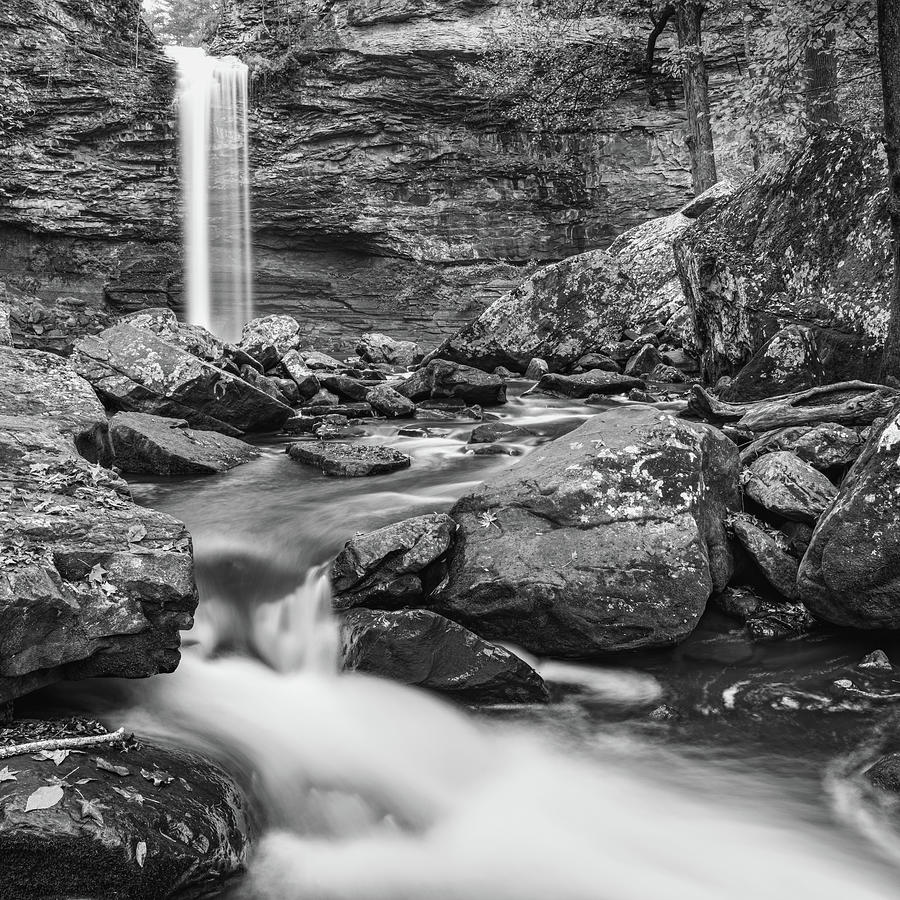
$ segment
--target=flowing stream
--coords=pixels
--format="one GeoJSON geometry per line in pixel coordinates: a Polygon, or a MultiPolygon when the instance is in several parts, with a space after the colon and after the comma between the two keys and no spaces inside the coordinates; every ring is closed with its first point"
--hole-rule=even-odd
{"type": "Polygon", "coordinates": [[[248,67],[236,57],[209,57],[201,47],[166,47],[167,54],[176,62],[178,73],[179,135],[184,226],[186,309],[188,322],[203,326],[224,340],[237,341],[244,323],[252,319],[252,287],[248,147],[248,67]]]}
{"type": "MultiPolygon", "coordinates": [[[[178,672],[141,682],[89,688],[88,706],[105,701],[109,722],[210,753],[250,789],[266,829],[249,876],[230,896],[237,900],[776,900],[871,900],[898,896],[898,849],[893,827],[866,804],[839,763],[863,741],[871,722],[851,709],[813,714],[763,706],[746,715],[733,708],[736,686],[801,682],[859,657],[868,647],[841,637],[749,647],[728,637],[728,627],[712,618],[681,648],[635,655],[606,667],[537,663],[553,686],[553,701],[546,707],[463,709],[419,691],[375,678],[336,673],[337,640],[324,564],[354,532],[452,505],[453,500],[516,457],[475,457],[463,452],[472,423],[431,423],[444,432],[425,438],[400,438],[397,423],[380,423],[366,440],[397,446],[414,456],[411,470],[370,479],[329,479],[288,459],[277,441],[266,443],[263,457],[219,477],[136,483],[137,498],[183,519],[194,534],[201,605],[178,672]],[[657,723],[648,713],[664,700],[685,710],[683,722],[657,723]]],[[[542,435],[517,448],[522,452],[577,425],[591,410],[548,399],[522,399],[517,388],[499,414],[542,435]]]]}

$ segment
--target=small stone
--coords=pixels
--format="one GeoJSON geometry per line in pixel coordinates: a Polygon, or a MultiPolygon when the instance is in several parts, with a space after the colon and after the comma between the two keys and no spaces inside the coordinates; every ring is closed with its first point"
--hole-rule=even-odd
{"type": "Polygon", "coordinates": [[[314,466],[330,476],[353,477],[364,477],[390,473],[411,466],[411,460],[409,456],[391,448],[378,445],[339,443],[329,443],[319,444],[307,442],[299,442],[290,445],[286,451],[292,460],[314,466]]]}

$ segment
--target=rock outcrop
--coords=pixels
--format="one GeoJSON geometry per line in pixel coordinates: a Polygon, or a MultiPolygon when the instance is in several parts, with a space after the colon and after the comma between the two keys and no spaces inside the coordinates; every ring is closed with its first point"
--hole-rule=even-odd
{"type": "Polygon", "coordinates": [[[104,747],[69,756],[61,770],[50,757],[19,756],[10,761],[14,775],[4,781],[0,821],[0,875],[4,900],[32,900],[53,897],[127,897],[131,900],[154,900],[161,897],[198,897],[216,893],[244,872],[249,859],[252,828],[247,801],[234,781],[215,765],[193,754],[131,742],[127,749],[104,747]]]}
{"type": "Polygon", "coordinates": [[[813,331],[816,362],[810,376],[824,383],[856,377],[871,380],[879,359],[874,349],[885,332],[892,269],[883,148],[871,135],[843,131],[811,140],[803,149],[766,167],[740,186],[735,195],[716,211],[707,213],[675,241],[676,262],[693,313],[704,374],[712,384],[722,375],[733,375],[752,355],[788,323],[813,331]]]}
{"type": "Polygon", "coordinates": [[[8,0],[0,10],[0,67],[4,96],[0,118],[0,280],[51,301],[71,296],[98,308],[105,299],[120,309],[166,305],[180,297],[180,240],[173,117],[174,69],[147,28],[141,26],[135,46],[140,0],[8,0]]]}
{"type": "Polygon", "coordinates": [[[835,500],[819,521],[800,569],[799,586],[803,602],[817,616],[834,624],[864,628],[900,628],[900,529],[897,498],[900,491],[900,414],[895,412],[870,437],[863,452],[846,477],[835,500]]]}
{"type": "Polygon", "coordinates": [[[648,407],[636,406],[596,415],[564,437],[551,442],[456,504],[451,514],[459,526],[447,583],[436,590],[430,606],[492,640],[507,640],[534,653],[565,657],[584,657],[612,651],[676,643],[692,632],[713,590],[725,588],[733,565],[724,527],[725,516],[738,507],[738,449],[716,429],[686,423],[648,407]]]}

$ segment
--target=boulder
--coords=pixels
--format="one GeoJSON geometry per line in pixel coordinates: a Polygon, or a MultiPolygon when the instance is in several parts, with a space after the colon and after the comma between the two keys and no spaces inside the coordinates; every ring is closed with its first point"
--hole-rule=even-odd
{"type": "Polygon", "coordinates": [[[270,315],[253,319],[244,325],[238,347],[258,361],[267,370],[277,365],[288,352],[298,348],[300,341],[300,327],[296,319],[287,315],[270,315]]]}
{"type": "Polygon", "coordinates": [[[331,370],[331,371],[344,369],[345,367],[340,361],[326,354],[316,351],[310,351],[302,354],[306,364],[313,371],[331,370]]]}
{"type": "Polygon", "coordinates": [[[771,587],[780,595],[789,600],[795,600],[799,598],[797,583],[799,563],[789,552],[787,538],[781,533],[766,528],[763,523],[751,515],[744,513],[731,518],[730,525],[736,537],[771,587]]]}
{"type": "Polygon", "coordinates": [[[282,357],[281,363],[287,375],[296,383],[301,399],[308,400],[317,394],[320,388],[320,383],[312,369],[308,367],[303,358],[297,350],[291,350],[282,357]]]}
{"type": "Polygon", "coordinates": [[[834,423],[822,423],[815,426],[799,426],[777,429],[763,434],[741,451],[742,463],[749,464],[765,453],[780,450],[787,450],[819,471],[827,471],[852,465],[862,451],[864,440],[857,429],[834,423]]]}
{"type": "Polygon", "coordinates": [[[647,380],[657,384],[680,384],[684,382],[685,378],[682,372],[678,369],[664,363],[657,364],[648,374],[647,380]]]}
{"type": "Polygon", "coordinates": [[[392,387],[385,383],[369,389],[366,395],[365,399],[377,413],[390,418],[398,418],[412,416],[416,410],[415,404],[392,387]]]}
{"type": "MultiPolygon", "coordinates": [[[[228,355],[229,349],[226,344],[202,326],[179,322],[174,312],[166,307],[138,311],[121,318],[119,322],[135,328],[148,330],[169,343],[204,361],[215,362],[228,355]]],[[[239,366],[243,361],[236,361],[239,366]]]]}
{"type": "Polygon", "coordinates": [[[434,513],[401,521],[351,539],[334,562],[331,573],[335,608],[342,610],[357,606],[390,609],[411,605],[410,601],[424,597],[440,580],[439,564],[451,546],[456,529],[456,523],[446,514],[434,513]]]}
{"type": "Polygon", "coordinates": [[[0,417],[0,568],[5,576],[0,581],[0,703],[55,681],[95,676],[142,677],[174,670],[179,660],[179,631],[190,628],[197,601],[190,538],[181,522],[132,503],[126,483],[109,471],[90,464],[78,455],[70,436],[59,432],[47,417],[0,417]]]}
{"type": "Polygon", "coordinates": [[[604,354],[598,353],[588,353],[577,360],[573,367],[573,372],[578,373],[598,369],[618,373],[621,369],[619,363],[604,354]]]}
{"type": "Polygon", "coordinates": [[[583,399],[593,395],[612,395],[626,393],[633,389],[642,389],[646,386],[641,379],[602,370],[594,370],[580,375],[566,376],[552,373],[545,375],[531,391],[550,395],[583,399]]]}
{"type": "Polygon", "coordinates": [[[806,326],[790,325],[780,330],[758,349],[738,373],[720,399],[731,402],[749,402],[801,391],[826,383],[827,374],[819,356],[816,331],[806,326]]]}
{"type": "Polygon", "coordinates": [[[72,360],[75,371],[89,382],[110,407],[118,410],[142,412],[187,420],[195,428],[215,430],[234,435],[244,431],[277,430],[292,414],[292,409],[245,381],[195,357],[184,350],[166,342],[151,332],[128,325],[116,325],[96,335],[83,338],[75,345],[72,360]]]}
{"type": "Polygon", "coordinates": [[[298,442],[290,445],[286,451],[292,460],[318,467],[325,475],[348,477],[363,477],[390,473],[410,466],[411,460],[409,456],[391,448],[383,446],[366,444],[298,442]]]}
{"type": "Polygon", "coordinates": [[[777,451],[760,457],[748,466],[744,473],[744,489],[747,496],[771,513],[786,519],[814,523],[833,500],[837,492],[833,484],[821,473],[789,451],[777,451]]]}
{"type": "MultiPolygon", "coordinates": [[[[674,244],[675,261],[694,321],[703,377],[711,385],[722,375],[732,375],[786,325],[795,325],[815,332],[815,378],[824,383],[876,378],[880,356],[877,349],[886,328],[892,271],[889,215],[884,187],[884,150],[865,132],[843,129],[819,133],[797,150],[764,167],[740,185],[731,198],[681,232],[674,244]]],[[[804,374],[791,367],[795,378],[804,374]]]]}
{"type": "Polygon", "coordinates": [[[413,365],[422,359],[423,354],[418,344],[411,341],[395,339],[380,333],[371,332],[363,334],[356,348],[357,354],[365,361],[371,363],[388,363],[394,365],[407,367],[413,365]]]}
{"type": "Polygon", "coordinates": [[[453,398],[468,404],[479,404],[485,406],[502,404],[506,402],[506,393],[505,382],[499,376],[482,371],[476,368],[441,359],[432,359],[426,367],[414,373],[407,379],[395,387],[399,392],[413,401],[432,399],[453,398]]]}
{"type": "Polygon", "coordinates": [[[539,357],[533,357],[528,363],[525,369],[524,378],[537,381],[542,377],[549,372],[549,366],[546,361],[539,357]]]}
{"type": "Polygon", "coordinates": [[[328,373],[318,375],[320,384],[327,390],[335,394],[341,399],[353,402],[365,402],[370,386],[348,375],[336,373],[328,373]]]}
{"type": "Polygon", "coordinates": [[[491,444],[504,441],[518,441],[537,436],[535,432],[523,426],[498,421],[484,423],[474,428],[469,439],[468,444],[491,444]]]}
{"type": "Polygon", "coordinates": [[[110,420],[109,431],[115,465],[120,471],[131,474],[177,475],[202,474],[214,474],[225,471],[259,456],[258,449],[238,439],[209,431],[196,431],[189,428],[187,421],[139,413],[118,413],[110,420]]]}
{"type": "Polygon", "coordinates": [[[91,385],[74,371],[67,360],[54,354],[35,350],[19,350],[0,346],[0,415],[46,417],[60,431],[71,436],[79,452],[89,460],[107,462],[110,455],[106,414],[91,385]]]}
{"type": "Polygon", "coordinates": [[[356,608],[343,616],[341,629],[343,666],[348,670],[372,674],[446,694],[467,702],[507,703],[514,702],[547,702],[548,694],[542,679],[528,664],[508,650],[484,640],[459,624],[427,610],[417,609],[388,612],[356,608]]]}
{"type": "Polygon", "coordinates": [[[430,606],[492,640],[508,640],[535,653],[563,657],[585,657],[611,651],[672,644],[691,634],[713,590],[723,590],[731,575],[732,561],[723,520],[738,504],[738,449],[714,428],[678,420],[649,407],[630,406],[595,415],[571,433],[546,444],[456,504],[451,513],[459,527],[447,583],[437,589],[430,606]]]}
{"type": "Polygon", "coordinates": [[[820,519],[800,568],[799,584],[802,601],[816,616],[834,624],[862,628],[900,628],[900,465],[900,413],[895,413],[871,434],[862,453],[846,477],[834,502],[820,519]]]}
{"type": "MultiPolygon", "coordinates": [[[[243,874],[248,863],[252,828],[247,802],[237,784],[217,766],[194,754],[130,741],[126,749],[107,745],[73,755],[59,768],[50,757],[19,756],[7,761],[14,775],[4,782],[0,808],[0,876],[4,900],[34,900],[53,897],[126,897],[130,900],[209,896],[243,874]]],[[[70,732],[58,729],[53,736],[70,732]]]]}
{"type": "Polygon", "coordinates": [[[630,358],[625,367],[625,375],[636,376],[646,375],[662,362],[662,357],[658,349],[651,344],[645,344],[640,347],[635,355],[630,358]]]}

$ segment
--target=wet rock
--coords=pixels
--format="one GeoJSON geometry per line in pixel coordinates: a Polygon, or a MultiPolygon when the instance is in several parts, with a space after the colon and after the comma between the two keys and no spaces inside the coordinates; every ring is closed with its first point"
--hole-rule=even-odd
{"type": "Polygon", "coordinates": [[[368,390],[365,398],[375,411],[390,418],[400,418],[414,415],[416,408],[415,404],[388,384],[381,384],[368,390]]]}
{"type": "Polygon", "coordinates": [[[411,460],[409,456],[391,448],[378,445],[338,443],[317,444],[306,442],[301,442],[290,445],[286,451],[292,460],[318,467],[325,475],[347,477],[363,477],[390,473],[410,466],[411,460]]]}
{"type": "Polygon", "coordinates": [[[314,409],[317,407],[334,407],[340,403],[340,397],[324,388],[320,388],[316,393],[306,401],[307,405],[302,408],[303,413],[308,409],[314,409]]]}
{"type": "Polygon", "coordinates": [[[835,488],[826,477],[792,453],[785,451],[779,451],[761,456],[744,471],[744,488],[747,495],[766,510],[786,519],[814,523],[833,500],[837,492],[835,488]]]}
{"type": "Polygon", "coordinates": [[[589,353],[578,359],[573,367],[573,372],[579,373],[598,369],[617,373],[621,371],[620,365],[614,360],[600,353],[589,353]]]}
{"type": "Polygon", "coordinates": [[[633,389],[628,392],[627,399],[633,402],[652,404],[659,402],[659,398],[645,390],[633,389]]]}
{"type": "Polygon", "coordinates": [[[300,341],[300,327],[295,318],[285,315],[270,315],[253,319],[244,325],[238,347],[259,361],[264,369],[268,370],[278,364],[287,353],[298,348],[300,341]]]}
{"type": "Polygon", "coordinates": [[[634,356],[630,358],[625,367],[624,373],[635,377],[639,376],[646,375],[658,365],[662,363],[662,357],[656,347],[651,344],[644,344],[637,352],[634,356]]]}
{"type": "Polygon", "coordinates": [[[676,368],[672,366],[661,363],[654,367],[648,375],[648,381],[663,384],[679,384],[684,383],[685,378],[682,372],[676,368]]]}
{"type": "Polygon", "coordinates": [[[484,640],[462,626],[431,611],[419,609],[388,612],[357,609],[344,614],[341,627],[343,664],[345,669],[377,675],[446,694],[468,702],[547,702],[548,694],[542,679],[529,665],[506,649],[484,640]]]}
{"type": "Polygon", "coordinates": [[[452,398],[468,404],[476,404],[490,406],[506,403],[506,390],[504,381],[500,377],[475,368],[441,359],[432,359],[425,368],[413,374],[405,381],[395,387],[399,392],[413,401],[432,399],[452,398]]]}
{"type": "Polygon", "coordinates": [[[278,383],[279,379],[269,377],[248,366],[241,367],[241,376],[244,381],[270,397],[277,402],[289,407],[290,405],[290,400],[281,390],[278,383]]]}
{"type": "Polygon", "coordinates": [[[795,600],[800,597],[797,585],[798,562],[788,551],[786,538],[778,532],[767,529],[761,522],[748,514],[740,514],[730,519],[730,524],[738,540],[747,552],[767,581],[777,593],[789,600],[795,600]]]}
{"type": "Polygon", "coordinates": [[[4,637],[0,660],[0,703],[55,681],[95,676],[142,677],[174,670],[179,660],[179,631],[190,628],[196,600],[190,537],[180,522],[132,503],[127,485],[112,472],[90,464],[77,454],[70,436],[59,432],[47,417],[0,417],[0,571],[0,633],[4,637]]]}
{"type": "Polygon", "coordinates": [[[511,379],[518,377],[517,373],[513,372],[504,366],[496,366],[492,373],[505,381],[511,379]]]}
{"type": "Polygon", "coordinates": [[[757,641],[776,641],[806,633],[815,625],[813,617],[802,603],[782,603],[765,602],[757,612],[747,620],[747,628],[752,638],[757,641]]]}
{"type": "Polygon", "coordinates": [[[516,456],[521,455],[521,451],[517,448],[500,443],[479,443],[481,444],[467,445],[462,449],[462,452],[477,456],[497,456],[501,455],[516,456]]]}
{"type": "Polygon", "coordinates": [[[320,390],[320,383],[312,369],[307,366],[302,356],[295,350],[291,350],[282,357],[281,363],[286,373],[296,383],[301,400],[307,400],[313,397],[320,390]]]}
{"type": "Polygon", "coordinates": [[[72,362],[76,372],[87,380],[107,403],[114,409],[147,413],[185,419],[195,428],[215,430],[234,435],[242,431],[275,430],[292,414],[291,409],[243,380],[200,360],[148,331],[125,325],[116,325],[95,336],[85,337],[75,345],[72,362]]]}
{"type": "Polygon", "coordinates": [[[765,601],[754,591],[750,588],[745,586],[728,586],[722,593],[714,594],[712,599],[721,610],[728,615],[742,622],[746,622],[758,613],[765,601]]]}
{"type": "Polygon", "coordinates": [[[438,563],[444,558],[452,544],[457,525],[448,515],[435,513],[404,520],[356,537],[347,543],[332,565],[332,582],[335,595],[334,608],[342,610],[357,606],[390,609],[411,605],[411,601],[422,599],[438,582],[442,576],[438,563]]]}
{"type": "Polygon", "coordinates": [[[517,441],[536,436],[535,432],[525,427],[497,421],[484,423],[474,428],[468,442],[470,444],[488,444],[506,440],[517,441]]]}
{"type": "Polygon", "coordinates": [[[383,334],[371,332],[362,335],[356,351],[363,360],[372,363],[387,363],[400,366],[411,366],[421,360],[423,355],[419,345],[411,341],[395,339],[383,334]]]}
{"type": "Polygon", "coordinates": [[[890,753],[881,757],[865,771],[864,776],[876,788],[894,794],[900,794],[900,753],[890,753]]]}
{"type": "Polygon", "coordinates": [[[0,414],[8,416],[25,416],[46,417],[60,431],[71,436],[79,452],[89,460],[108,462],[110,455],[106,414],[90,384],[78,375],[66,360],[54,354],[31,350],[20,350],[0,346],[0,414]]]}
{"type": "Polygon", "coordinates": [[[343,374],[329,374],[319,374],[319,380],[322,387],[335,394],[342,400],[353,402],[365,402],[371,387],[354,378],[343,374]]]}
{"type": "Polygon", "coordinates": [[[367,403],[327,403],[321,402],[317,405],[305,406],[300,409],[302,415],[318,417],[324,416],[341,415],[350,418],[367,418],[373,415],[372,407],[367,403]]]}
{"type": "Polygon", "coordinates": [[[861,455],[845,478],[835,501],[818,522],[800,570],[799,582],[802,600],[815,615],[834,624],[864,628],[900,628],[900,507],[897,500],[900,489],[900,470],[897,463],[900,452],[900,413],[896,413],[872,432],[861,455]]]}
{"type": "Polygon", "coordinates": [[[298,387],[295,381],[289,378],[274,377],[270,378],[286,402],[290,405],[298,404],[301,400],[301,395],[298,387]]]}
{"type": "Polygon", "coordinates": [[[315,371],[326,370],[340,370],[344,368],[343,364],[338,360],[326,354],[316,351],[311,351],[302,354],[306,364],[310,369],[315,371]]]}
{"type": "Polygon", "coordinates": [[[871,653],[866,655],[858,664],[858,668],[875,672],[889,673],[893,671],[893,667],[886,653],[881,650],[876,650],[871,653]]]}
{"type": "Polygon", "coordinates": [[[451,513],[459,526],[448,582],[434,593],[433,607],[493,640],[508,640],[535,653],[565,657],[590,656],[602,652],[672,644],[692,632],[714,588],[721,591],[730,578],[733,563],[722,521],[738,504],[738,459],[736,447],[712,427],[692,425],[646,407],[632,406],[598,414],[567,435],[545,445],[456,504],[451,513]]]}
{"type": "Polygon", "coordinates": [[[213,474],[225,471],[259,456],[258,449],[238,439],[210,431],[196,431],[189,428],[187,421],[138,413],[118,413],[110,420],[109,431],[115,465],[120,471],[131,474],[180,475],[197,474],[213,474]]]}
{"type": "Polygon", "coordinates": [[[536,381],[549,372],[549,367],[546,361],[539,357],[533,357],[528,363],[523,376],[527,379],[536,381]]]}
{"type": "Polygon", "coordinates": [[[580,375],[567,376],[551,373],[542,377],[532,391],[551,395],[583,399],[595,394],[602,395],[612,395],[626,393],[633,389],[641,389],[645,387],[644,382],[639,379],[602,370],[594,370],[580,375]]]}
{"type": "Polygon", "coordinates": [[[161,897],[201,897],[216,893],[244,872],[248,862],[253,831],[247,801],[234,781],[214,764],[194,754],[133,742],[126,751],[110,745],[71,755],[60,770],[52,760],[21,756],[8,760],[16,778],[5,782],[0,804],[0,875],[4,900],[30,900],[53,897],[126,897],[130,900],[154,900],[161,897]],[[27,809],[30,798],[41,789],[53,803],[46,808],[27,809]],[[50,795],[51,785],[62,777],[63,784],[50,795]]]}
{"type": "MultiPolygon", "coordinates": [[[[314,427],[317,423],[322,421],[323,417],[317,417],[306,415],[300,415],[289,418],[282,427],[282,432],[289,435],[304,434],[312,434],[314,427]]],[[[342,420],[337,424],[346,425],[348,422],[347,418],[343,416],[335,416],[335,418],[342,420]]]]}
{"type": "Polygon", "coordinates": [[[780,526],[779,531],[787,538],[787,548],[791,555],[795,556],[798,560],[802,558],[808,548],[812,538],[813,532],[813,527],[807,523],[793,521],[784,523],[780,526]]]}

